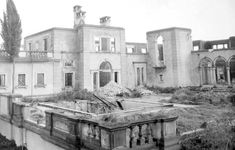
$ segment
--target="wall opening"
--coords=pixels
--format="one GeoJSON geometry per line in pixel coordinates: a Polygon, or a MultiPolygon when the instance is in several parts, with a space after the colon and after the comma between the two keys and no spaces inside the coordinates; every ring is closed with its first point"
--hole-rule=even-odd
{"type": "Polygon", "coordinates": [[[100,87],[103,87],[104,86],[111,81],[112,77],[111,79],[112,73],[112,67],[110,63],[106,61],[102,63],[101,62],[99,74],[100,80],[100,87]]]}

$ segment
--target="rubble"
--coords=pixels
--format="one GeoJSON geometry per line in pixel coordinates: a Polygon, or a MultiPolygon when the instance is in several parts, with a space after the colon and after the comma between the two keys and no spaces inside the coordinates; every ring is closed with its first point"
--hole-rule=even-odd
{"type": "Polygon", "coordinates": [[[141,93],[139,94],[143,96],[148,95],[153,95],[154,93],[154,92],[147,89],[147,88],[143,86],[139,86],[134,89],[134,90],[138,92],[139,93],[141,93]]]}
{"type": "Polygon", "coordinates": [[[122,86],[118,84],[113,81],[110,81],[110,82],[103,87],[102,87],[97,91],[99,94],[100,95],[104,95],[108,97],[113,97],[117,95],[117,94],[126,93],[130,94],[130,92],[127,88],[123,87],[122,86]]]}

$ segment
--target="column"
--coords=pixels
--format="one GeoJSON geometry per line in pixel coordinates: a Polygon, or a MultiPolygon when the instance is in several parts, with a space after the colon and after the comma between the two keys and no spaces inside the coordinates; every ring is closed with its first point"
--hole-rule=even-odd
{"type": "Polygon", "coordinates": [[[212,67],[212,72],[213,82],[211,83],[216,84],[216,74],[215,69],[216,71],[215,67],[212,67]]]}
{"type": "Polygon", "coordinates": [[[228,85],[231,85],[230,72],[230,67],[225,68],[227,69],[227,75],[228,85]]]}
{"type": "Polygon", "coordinates": [[[199,73],[200,83],[200,87],[202,84],[202,70],[200,66],[199,69],[199,73]]]}

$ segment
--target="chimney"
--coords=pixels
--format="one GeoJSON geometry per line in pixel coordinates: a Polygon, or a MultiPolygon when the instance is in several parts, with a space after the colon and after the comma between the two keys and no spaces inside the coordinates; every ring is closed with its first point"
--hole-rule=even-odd
{"type": "Polygon", "coordinates": [[[86,12],[81,10],[81,6],[77,5],[73,7],[74,17],[74,28],[76,28],[80,25],[85,24],[85,14],[86,12]]]}
{"type": "Polygon", "coordinates": [[[111,21],[111,17],[107,16],[103,16],[105,17],[100,18],[100,24],[104,26],[109,26],[111,21]]]}

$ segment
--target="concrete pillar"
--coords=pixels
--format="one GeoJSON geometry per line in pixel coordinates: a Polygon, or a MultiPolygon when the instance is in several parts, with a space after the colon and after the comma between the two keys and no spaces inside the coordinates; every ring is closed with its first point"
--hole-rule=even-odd
{"type": "Polygon", "coordinates": [[[225,68],[227,69],[227,75],[228,85],[231,85],[230,72],[230,67],[225,68]]]}

